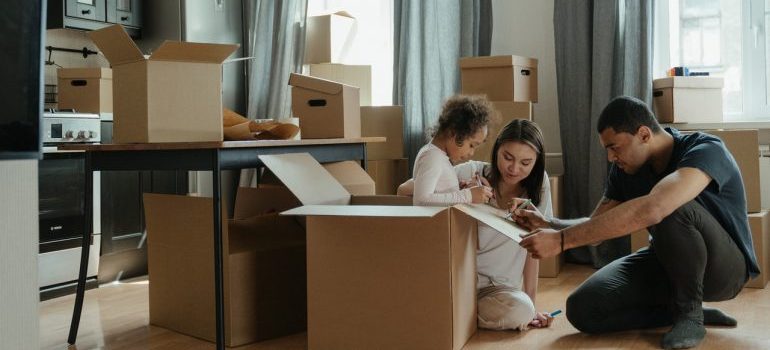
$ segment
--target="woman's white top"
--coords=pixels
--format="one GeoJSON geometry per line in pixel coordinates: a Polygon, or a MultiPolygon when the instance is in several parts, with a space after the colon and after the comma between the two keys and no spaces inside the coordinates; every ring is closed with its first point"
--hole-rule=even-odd
{"type": "MultiPolygon", "coordinates": [[[[478,275],[477,288],[482,288],[494,285],[505,285],[518,290],[523,290],[523,271],[527,256],[527,251],[519,246],[519,244],[485,224],[479,222],[478,230],[477,271],[478,275]]],[[[481,175],[486,174],[485,170],[490,164],[485,162],[475,161],[469,161],[454,167],[457,175],[458,181],[469,180],[477,173],[481,175]]],[[[536,208],[547,217],[553,216],[549,181],[547,173],[545,173],[541,191],[541,202],[536,208]]],[[[502,216],[508,211],[504,208],[499,210],[502,216]]]]}
{"type": "Polygon", "coordinates": [[[431,143],[429,143],[422,147],[416,157],[413,172],[414,183],[413,200],[413,204],[419,206],[449,206],[461,203],[471,203],[472,199],[470,189],[460,189],[458,176],[449,158],[445,152],[431,143]]]}

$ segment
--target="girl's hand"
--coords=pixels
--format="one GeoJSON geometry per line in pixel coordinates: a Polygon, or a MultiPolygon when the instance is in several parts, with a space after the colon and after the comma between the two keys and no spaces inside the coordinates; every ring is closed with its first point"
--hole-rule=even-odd
{"type": "Polygon", "coordinates": [[[549,327],[552,323],[554,318],[549,316],[549,314],[544,312],[537,312],[535,316],[531,322],[529,324],[530,327],[537,328],[545,328],[549,327]]]}
{"type": "Polygon", "coordinates": [[[472,203],[488,203],[490,199],[494,196],[492,191],[490,187],[484,186],[475,186],[470,189],[472,196],[472,203]]]}

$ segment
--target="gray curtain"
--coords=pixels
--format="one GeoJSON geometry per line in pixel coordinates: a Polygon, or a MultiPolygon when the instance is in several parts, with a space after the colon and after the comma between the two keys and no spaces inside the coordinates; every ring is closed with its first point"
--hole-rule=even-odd
{"type": "Polygon", "coordinates": [[[492,23],[491,0],[394,0],[394,104],[404,106],[404,135],[405,149],[411,165],[418,151],[426,142],[425,131],[436,122],[443,100],[460,91],[459,66],[458,61],[460,57],[489,55],[491,45],[492,23]]]}
{"type": "Polygon", "coordinates": [[[291,98],[288,83],[289,74],[301,72],[304,52],[307,0],[244,0],[244,17],[247,56],[254,57],[247,63],[247,114],[250,119],[260,118],[269,119],[287,118],[291,116],[290,109],[291,98]]]}
{"type": "MultiPolygon", "coordinates": [[[[582,217],[590,215],[603,194],[608,168],[606,152],[601,146],[595,129],[598,117],[605,105],[615,96],[626,95],[638,97],[649,104],[651,100],[653,0],[555,0],[554,11],[554,29],[560,128],[565,171],[564,184],[564,217],[582,217]]],[[[605,242],[598,246],[572,250],[567,257],[580,262],[589,262],[598,268],[630,252],[630,240],[627,236],[605,242]]]]}

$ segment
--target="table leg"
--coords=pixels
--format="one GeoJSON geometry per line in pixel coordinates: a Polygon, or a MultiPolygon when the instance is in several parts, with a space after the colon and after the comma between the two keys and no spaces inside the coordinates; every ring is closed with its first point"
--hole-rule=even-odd
{"type": "Polygon", "coordinates": [[[215,284],[215,299],[216,321],[216,348],[220,350],[225,350],[224,341],[225,330],[224,319],[223,264],[223,241],[221,224],[222,224],[221,188],[220,159],[219,150],[215,150],[214,159],[215,163],[212,170],[212,191],[214,227],[214,252],[215,284]]]}
{"type": "Polygon", "coordinates": [[[74,307],[68,339],[68,344],[75,344],[77,336],[82,309],[84,297],[92,233],[93,216],[92,212],[93,184],[93,172],[91,168],[91,154],[85,151],[85,186],[84,191],[85,197],[84,214],[85,222],[81,248],[81,256],[74,307]]]}

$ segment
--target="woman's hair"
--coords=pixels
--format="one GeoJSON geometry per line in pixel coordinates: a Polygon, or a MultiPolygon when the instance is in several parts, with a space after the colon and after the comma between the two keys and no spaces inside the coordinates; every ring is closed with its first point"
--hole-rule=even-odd
{"type": "Polygon", "coordinates": [[[431,131],[430,136],[448,136],[450,133],[454,135],[455,143],[460,145],[489,123],[493,109],[485,96],[465,95],[456,95],[449,98],[444,104],[436,126],[431,131]]]}
{"type": "Polygon", "coordinates": [[[492,149],[491,164],[489,168],[487,176],[494,188],[498,188],[498,184],[502,179],[501,173],[497,166],[498,160],[498,151],[501,145],[508,142],[521,142],[529,145],[534,148],[537,153],[535,163],[529,175],[521,181],[527,194],[535,206],[540,205],[542,194],[541,190],[544,179],[545,163],[544,141],[542,133],[536,123],[525,119],[514,119],[505,126],[500,132],[496,139],[492,149]]]}

